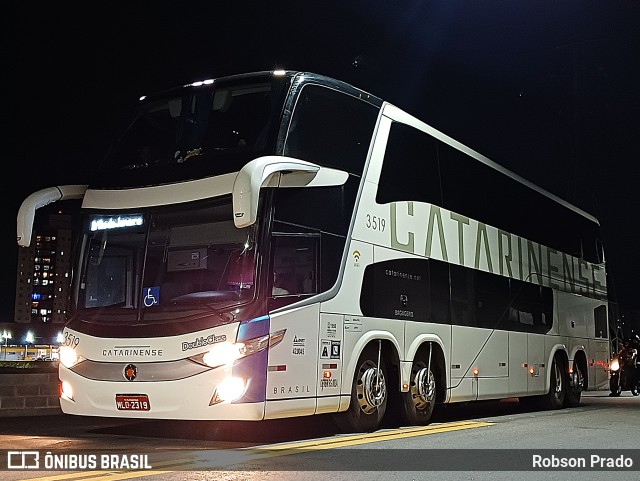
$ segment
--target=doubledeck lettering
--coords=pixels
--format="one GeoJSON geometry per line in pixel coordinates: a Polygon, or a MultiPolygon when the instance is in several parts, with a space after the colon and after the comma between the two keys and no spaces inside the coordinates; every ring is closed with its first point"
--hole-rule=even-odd
{"type": "Polygon", "coordinates": [[[192,342],[182,342],[182,351],[184,351],[216,343],[226,341],[226,335],[217,335],[211,334],[205,338],[201,336],[192,342]]]}

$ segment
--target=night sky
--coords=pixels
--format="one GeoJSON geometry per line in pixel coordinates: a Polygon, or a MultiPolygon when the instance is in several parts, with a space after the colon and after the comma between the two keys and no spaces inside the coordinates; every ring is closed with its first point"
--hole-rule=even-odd
{"type": "Polygon", "coordinates": [[[58,184],[85,183],[121,121],[130,112],[140,96],[172,86],[230,74],[278,68],[310,71],[342,79],[393,103],[499,163],[600,218],[603,231],[611,296],[624,309],[640,309],[636,272],[640,266],[639,158],[636,145],[640,128],[640,1],[555,1],[471,0],[461,1],[369,0],[279,1],[244,2],[115,2],[90,4],[11,2],[2,5],[5,36],[3,77],[2,127],[10,150],[4,149],[4,166],[11,167],[7,179],[12,186],[4,197],[1,273],[0,321],[13,320],[17,255],[15,219],[21,201],[33,191],[58,184]]]}

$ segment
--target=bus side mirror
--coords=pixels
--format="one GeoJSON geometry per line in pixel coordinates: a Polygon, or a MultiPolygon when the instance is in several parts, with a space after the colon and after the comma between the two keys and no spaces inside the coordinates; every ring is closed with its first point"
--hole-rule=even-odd
{"type": "Polygon", "coordinates": [[[17,242],[19,246],[26,247],[30,245],[35,215],[35,211],[39,208],[60,200],[77,199],[81,199],[84,195],[87,189],[87,185],[70,185],[47,188],[37,191],[28,196],[22,203],[19,209],[17,217],[17,242]]]}
{"type": "Polygon", "coordinates": [[[233,212],[235,225],[239,228],[246,227],[255,223],[257,217],[259,193],[262,187],[291,187],[344,185],[348,177],[348,173],[334,169],[322,167],[316,164],[302,160],[283,156],[266,156],[255,159],[244,166],[239,172],[235,180],[233,188],[233,212]]]}

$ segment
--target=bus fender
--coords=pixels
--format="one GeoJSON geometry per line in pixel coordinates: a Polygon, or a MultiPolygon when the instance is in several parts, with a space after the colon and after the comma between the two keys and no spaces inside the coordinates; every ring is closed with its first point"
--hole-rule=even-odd
{"type": "Polygon", "coordinates": [[[370,343],[379,340],[384,340],[389,341],[393,344],[396,351],[396,354],[399,359],[401,350],[397,339],[389,331],[374,330],[364,333],[363,335],[356,343],[352,351],[350,358],[343,371],[341,387],[341,395],[350,395],[353,378],[357,361],[365,347],[370,343]]]}
{"type": "MultiPolygon", "coordinates": [[[[400,385],[402,392],[408,392],[413,361],[418,350],[423,344],[433,342],[439,346],[444,355],[445,361],[445,366],[448,365],[447,352],[441,338],[434,334],[424,334],[415,338],[408,348],[404,357],[405,361],[401,362],[400,385]]],[[[449,370],[445,369],[446,377],[447,375],[446,384],[449,387],[449,370]]]]}
{"type": "Polygon", "coordinates": [[[568,359],[566,344],[558,343],[551,348],[549,357],[547,361],[546,368],[547,366],[545,377],[545,389],[549,390],[551,381],[551,368],[553,364],[555,357],[558,352],[561,352],[564,358],[568,359]]]}
{"type": "Polygon", "coordinates": [[[568,357],[570,366],[575,359],[577,354],[580,352],[584,353],[586,357],[586,352],[587,350],[584,344],[580,344],[573,346],[573,347],[568,357]]]}

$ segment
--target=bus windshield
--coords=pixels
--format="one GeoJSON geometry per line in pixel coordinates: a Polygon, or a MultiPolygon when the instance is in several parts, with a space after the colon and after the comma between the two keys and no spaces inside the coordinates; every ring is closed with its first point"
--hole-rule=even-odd
{"type": "Polygon", "coordinates": [[[239,229],[233,223],[230,197],[223,201],[200,203],[153,210],[149,212],[130,212],[119,214],[88,214],[84,223],[80,281],[77,287],[79,309],[108,308],[139,310],[141,317],[148,318],[147,312],[178,304],[206,303],[226,306],[251,300],[254,290],[255,226],[239,229]]]}
{"type": "Polygon", "coordinates": [[[111,147],[100,167],[99,182],[109,185],[148,185],[180,180],[187,180],[237,171],[251,159],[274,152],[282,109],[281,101],[289,79],[265,76],[198,86],[188,86],[143,100],[133,119],[123,133],[111,147]]]}

